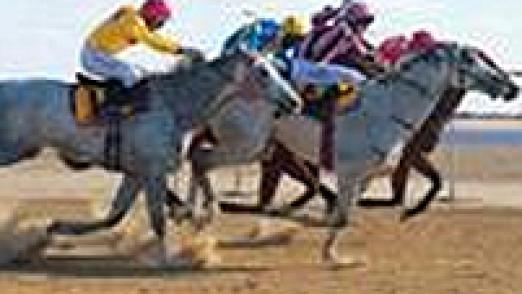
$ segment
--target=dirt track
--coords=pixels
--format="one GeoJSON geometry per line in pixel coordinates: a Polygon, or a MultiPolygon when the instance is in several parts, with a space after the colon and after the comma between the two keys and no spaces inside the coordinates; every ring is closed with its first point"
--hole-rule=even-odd
{"type": "MultiPolygon", "coordinates": [[[[405,294],[432,293],[519,293],[522,286],[522,252],[519,248],[522,243],[522,210],[503,208],[465,208],[443,207],[432,210],[422,217],[405,224],[398,223],[397,212],[387,210],[359,211],[355,217],[356,227],[343,237],[341,248],[343,253],[368,259],[369,263],[363,266],[333,270],[320,263],[319,248],[323,232],[317,229],[302,229],[290,245],[258,249],[235,249],[221,250],[223,264],[209,269],[197,271],[177,270],[146,270],[127,260],[112,256],[99,256],[69,257],[53,255],[39,265],[18,266],[0,270],[0,289],[5,293],[212,293],[397,293],[405,294]]],[[[71,176],[63,167],[51,164],[45,158],[36,162],[2,171],[0,196],[7,200],[29,198],[24,204],[34,211],[54,215],[84,215],[90,211],[87,195],[94,195],[99,207],[100,199],[112,191],[112,178],[98,171],[71,176]]],[[[216,225],[222,234],[247,232],[255,222],[254,217],[222,216],[216,225]]],[[[227,183],[224,188],[228,189],[234,185],[227,183]]]]}

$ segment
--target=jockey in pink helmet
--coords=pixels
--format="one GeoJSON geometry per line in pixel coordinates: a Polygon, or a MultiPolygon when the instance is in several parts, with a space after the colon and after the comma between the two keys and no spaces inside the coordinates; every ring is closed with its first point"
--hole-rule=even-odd
{"type": "Polygon", "coordinates": [[[409,51],[410,42],[406,36],[402,34],[388,37],[378,45],[375,51],[375,61],[387,68],[389,68],[399,60],[403,55],[409,51]]]}
{"type": "MultiPolygon", "coordinates": [[[[315,85],[329,86],[328,82],[336,84],[347,82],[357,84],[366,79],[366,69],[362,67],[362,63],[367,61],[367,57],[371,54],[372,49],[368,42],[364,41],[363,35],[368,27],[374,20],[374,16],[366,4],[361,2],[343,1],[341,7],[335,9],[330,7],[312,18],[313,27],[310,33],[306,36],[298,50],[298,56],[292,65],[295,73],[293,79],[303,81],[317,79],[315,85]],[[327,65],[319,73],[309,62],[319,62],[327,65]]],[[[335,100],[325,97],[326,101],[322,106],[325,114],[323,118],[322,165],[330,170],[334,168],[333,164],[334,126],[335,100]]],[[[316,99],[322,99],[324,95],[320,95],[316,99]]],[[[303,87],[310,90],[309,86],[303,87]]]]}
{"type": "Polygon", "coordinates": [[[429,31],[425,30],[421,30],[413,31],[412,36],[408,47],[409,51],[419,51],[428,50],[433,48],[439,44],[439,43],[433,36],[429,31]]]}

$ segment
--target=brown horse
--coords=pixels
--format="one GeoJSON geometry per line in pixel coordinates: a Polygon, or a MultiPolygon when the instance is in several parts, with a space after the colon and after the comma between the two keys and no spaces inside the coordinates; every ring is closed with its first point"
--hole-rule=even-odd
{"type": "MultiPolygon", "coordinates": [[[[426,155],[434,150],[439,140],[440,133],[448,122],[464,97],[465,91],[454,89],[447,89],[444,93],[444,98],[440,100],[426,121],[405,147],[398,165],[391,175],[391,184],[394,196],[390,199],[360,199],[358,204],[363,207],[395,206],[404,204],[405,192],[409,173],[412,168],[430,180],[432,184],[430,189],[416,206],[405,210],[402,218],[406,219],[424,211],[442,188],[442,182],[440,174],[426,155]]],[[[327,211],[331,210],[336,196],[329,188],[324,185],[318,184],[319,168],[307,162],[301,160],[280,144],[276,145],[271,157],[261,161],[261,175],[258,204],[254,206],[249,206],[232,203],[221,202],[220,206],[223,211],[232,213],[245,212],[263,212],[272,202],[275,196],[278,185],[283,175],[285,174],[305,185],[306,189],[301,196],[276,213],[285,213],[303,206],[318,193],[322,196],[326,203],[327,211]]]]}

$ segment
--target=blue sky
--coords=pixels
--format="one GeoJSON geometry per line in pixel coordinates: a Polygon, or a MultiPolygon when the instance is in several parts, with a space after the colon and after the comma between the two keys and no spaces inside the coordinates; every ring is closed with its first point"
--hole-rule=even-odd
{"type": "MultiPolygon", "coordinates": [[[[70,79],[77,66],[77,52],[85,36],[93,25],[102,19],[112,8],[121,3],[142,3],[136,0],[125,1],[119,0],[88,0],[84,1],[62,0],[18,0],[14,1],[1,1],[0,6],[0,32],[2,48],[0,52],[0,78],[41,76],[70,79]]],[[[522,68],[522,20],[519,15],[522,10],[522,1],[448,0],[369,0],[368,3],[376,10],[377,18],[369,33],[369,38],[376,42],[388,35],[410,31],[416,28],[428,28],[443,38],[457,40],[477,45],[489,52],[500,64],[509,69],[522,68]]],[[[261,15],[281,17],[289,13],[297,13],[305,17],[328,3],[336,5],[340,0],[331,1],[307,0],[292,1],[284,0],[170,0],[171,4],[176,7],[177,15],[169,24],[166,31],[178,36],[184,43],[199,47],[212,55],[216,52],[224,38],[238,26],[249,19],[241,12],[246,9],[256,11],[261,15]]],[[[511,104],[492,103],[481,97],[477,98],[471,95],[462,108],[474,110],[522,111],[522,102],[511,104]]],[[[138,48],[126,54],[129,59],[155,66],[171,62],[169,58],[148,52],[142,48],[138,48]]]]}

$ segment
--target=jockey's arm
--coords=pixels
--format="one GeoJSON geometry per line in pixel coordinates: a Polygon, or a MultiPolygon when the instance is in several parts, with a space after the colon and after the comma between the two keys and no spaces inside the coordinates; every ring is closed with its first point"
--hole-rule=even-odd
{"type": "Polygon", "coordinates": [[[336,9],[331,6],[328,5],[323,8],[323,10],[314,14],[311,19],[311,22],[313,26],[320,26],[324,25],[338,13],[338,9],[336,9]]]}
{"type": "Polygon", "coordinates": [[[168,36],[162,35],[151,30],[146,26],[144,22],[140,21],[141,22],[136,22],[134,26],[132,26],[133,30],[133,34],[137,40],[145,44],[153,49],[163,53],[180,54],[179,51],[180,47],[179,43],[172,38],[168,36]]]}

